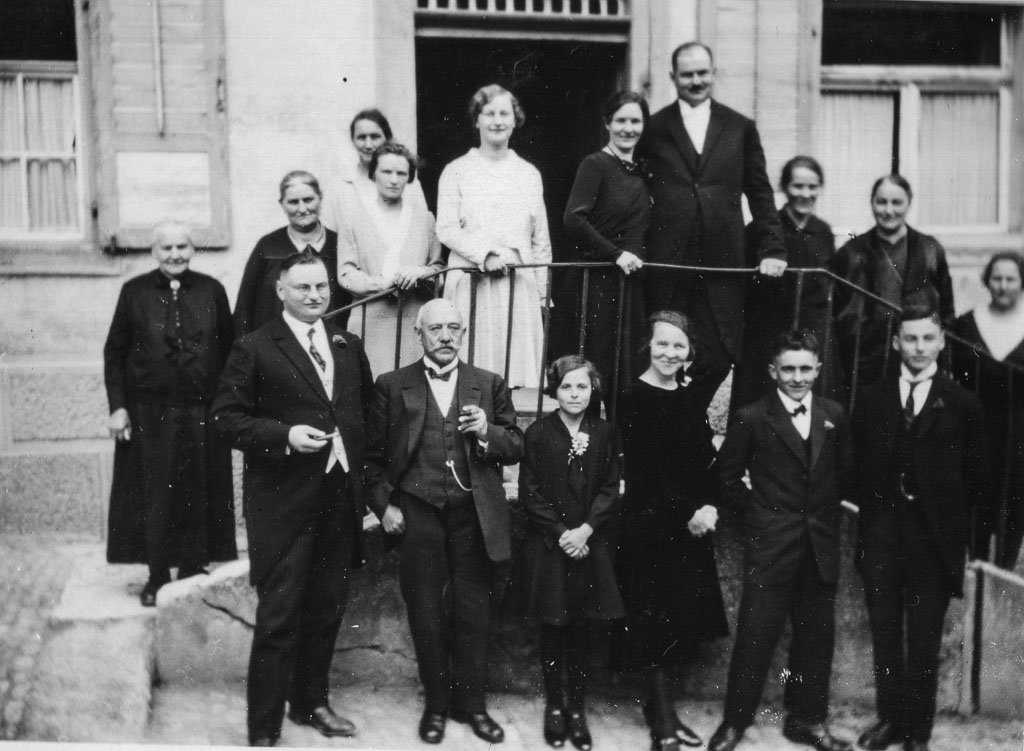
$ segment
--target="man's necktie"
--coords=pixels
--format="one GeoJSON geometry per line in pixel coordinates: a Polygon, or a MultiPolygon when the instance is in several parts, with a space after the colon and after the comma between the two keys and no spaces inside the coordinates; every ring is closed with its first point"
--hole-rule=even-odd
{"type": "Polygon", "coordinates": [[[454,370],[454,369],[443,372],[436,371],[430,368],[425,368],[426,373],[428,378],[448,382],[454,370]]]}
{"type": "Polygon", "coordinates": [[[308,335],[310,341],[309,350],[310,355],[323,372],[326,372],[326,362],[315,346],[313,340],[315,333],[315,328],[309,328],[308,335]]]}
{"type": "Polygon", "coordinates": [[[914,392],[917,382],[910,382],[908,394],[904,407],[903,414],[904,425],[908,431],[912,428],[915,418],[915,409],[914,392]]]}
{"type": "Polygon", "coordinates": [[[791,415],[795,418],[802,414],[805,414],[807,411],[807,406],[801,403],[797,407],[792,410],[791,415]]]}

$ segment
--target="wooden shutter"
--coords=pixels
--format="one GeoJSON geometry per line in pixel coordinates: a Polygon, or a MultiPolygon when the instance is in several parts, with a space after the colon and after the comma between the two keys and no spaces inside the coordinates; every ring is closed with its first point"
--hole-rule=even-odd
{"type": "Polygon", "coordinates": [[[223,13],[222,0],[92,0],[87,12],[92,62],[96,131],[96,216],[101,244],[115,248],[139,248],[148,246],[152,224],[167,217],[184,221],[192,228],[197,246],[226,247],[229,241],[229,221],[223,13]]]}

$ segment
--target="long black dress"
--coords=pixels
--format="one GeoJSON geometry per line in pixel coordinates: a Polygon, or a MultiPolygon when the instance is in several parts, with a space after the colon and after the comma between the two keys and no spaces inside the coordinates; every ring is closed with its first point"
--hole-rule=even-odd
{"type": "MultiPolygon", "coordinates": [[[[563,217],[565,229],[576,244],[577,256],[585,261],[616,261],[625,250],[646,259],[643,242],[650,220],[651,200],[641,165],[623,161],[603,150],[586,156],[579,166],[563,217]]],[[[625,275],[618,267],[590,269],[585,314],[581,320],[585,329],[584,355],[594,363],[605,380],[604,398],[607,414],[610,410],[616,361],[615,351],[619,328],[620,283],[623,287],[618,387],[620,397],[642,369],[636,355],[644,330],[644,301],[639,277],[642,272],[625,275]]]]}
{"type": "MultiPolygon", "coordinates": [[[[754,275],[748,284],[745,311],[744,347],[741,360],[734,370],[730,412],[763,397],[775,387],[767,371],[773,341],[777,335],[793,328],[799,281],[796,273],[788,273],[779,278],[754,275]]],[[[800,288],[799,327],[812,331],[818,339],[823,367],[814,389],[814,394],[842,400],[844,387],[836,334],[829,318],[828,305],[830,282],[823,274],[805,274],[800,288]]],[[[789,267],[798,268],[828,268],[835,251],[835,241],[831,226],[812,215],[803,228],[798,228],[786,210],[779,211],[789,267]]],[[[757,238],[752,225],[747,226],[748,253],[754,249],[757,238]]]]}
{"type": "Polygon", "coordinates": [[[715,504],[716,481],[712,467],[715,457],[710,426],[703,411],[697,408],[684,387],[668,391],[636,380],[628,396],[622,419],[626,486],[617,570],[627,613],[623,629],[613,641],[612,664],[615,669],[634,669],[684,663],[696,656],[700,642],[729,635],[715,558],[713,534],[693,537],[686,526],[695,511],[706,504],[715,504]]]}
{"type": "Polygon", "coordinates": [[[624,611],[614,572],[612,551],[615,540],[609,534],[619,508],[619,458],[611,426],[603,420],[588,415],[584,417],[578,432],[590,438],[583,456],[570,456],[572,440],[568,429],[556,411],[534,423],[525,432],[525,449],[519,476],[519,496],[529,519],[524,555],[525,587],[528,614],[547,624],[567,625],[583,617],[598,619],[622,618],[624,611]],[[595,531],[588,540],[589,556],[579,561],[571,560],[559,547],[558,540],[565,531],[581,526],[586,521],[595,531]]]}
{"type": "MultiPolygon", "coordinates": [[[[245,265],[234,312],[235,334],[240,337],[257,329],[280,315],[282,304],[276,293],[276,284],[282,262],[290,255],[296,252],[297,248],[288,235],[288,227],[284,226],[266,235],[258,241],[245,265]]],[[[336,232],[325,228],[326,236],[325,242],[318,255],[322,258],[327,269],[331,297],[328,312],[352,303],[352,296],[338,284],[338,236],[336,232]]],[[[341,328],[346,328],[349,315],[348,311],[333,318],[341,328]]]]}
{"type": "Polygon", "coordinates": [[[232,560],[237,558],[230,449],[212,429],[207,412],[233,340],[231,317],[225,289],[214,278],[189,270],[179,277],[180,289],[172,291],[171,282],[159,269],[129,280],[122,288],[104,349],[106,389],[111,413],[125,407],[132,425],[131,441],[116,444],[108,521],[107,560],[112,563],[149,563],[153,571],[165,574],[168,567],[179,566],[194,568],[215,560],[232,560]]]}
{"type": "Polygon", "coordinates": [[[954,375],[965,388],[977,394],[982,405],[988,442],[988,450],[997,492],[992,499],[996,506],[976,509],[972,542],[974,546],[973,555],[983,559],[989,559],[990,535],[998,535],[1000,552],[996,559],[997,565],[1012,570],[1016,563],[1024,536],[1024,373],[1010,369],[1006,364],[1024,368],[1024,331],[1021,342],[1001,361],[993,359],[978,329],[974,311],[959,316],[954,327],[954,334],[974,344],[969,346],[958,343],[953,344],[953,361],[954,375]],[[1006,508],[1005,531],[1001,530],[1000,507],[1006,508]]]}

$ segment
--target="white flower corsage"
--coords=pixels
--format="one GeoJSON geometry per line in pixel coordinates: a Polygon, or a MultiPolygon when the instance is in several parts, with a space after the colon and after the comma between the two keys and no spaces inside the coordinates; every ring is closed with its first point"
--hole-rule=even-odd
{"type": "Polygon", "coordinates": [[[833,430],[835,427],[834,423],[828,420],[824,420],[824,426],[823,426],[826,431],[833,430]]]}
{"type": "Polygon", "coordinates": [[[579,431],[572,437],[572,441],[568,456],[568,463],[575,457],[582,457],[586,451],[590,440],[589,434],[579,431]]]}

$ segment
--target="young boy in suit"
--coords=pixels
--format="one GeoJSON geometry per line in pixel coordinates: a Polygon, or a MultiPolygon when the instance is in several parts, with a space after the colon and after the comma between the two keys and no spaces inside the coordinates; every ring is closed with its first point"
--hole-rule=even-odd
{"type": "Polygon", "coordinates": [[[709,751],[731,751],[739,744],[757,709],[774,651],[788,616],[793,627],[784,702],[787,713],[783,733],[788,740],[824,751],[846,751],[850,744],[831,735],[827,723],[829,686],[834,644],[835,597],[839,568],[840,501],[851,479],[852,447],[847,420],[841,405],[810,393],[821,368],[816,337],[808,331],[783,332],[774,343],[769,373],[777,388],[762,399],[736,411],[717,459],[725,503],[744,502],[747,535],[744,566],[745,575],[736,640],[731,660],[723,721],[709,742],[709,751]],[[749,471],[750,490],[742,480],[749,471]]]}
{"type": "Polygon", "coordinates": [[[951,596],[961,597],[971,505],[985,503],[992,492],[979,400],[938,369],[937,360],[944,346],[944,337],[935,303],[925,295],[906,301],[892,345],[901,358],[901,369],[866,388],[852,420],[857,483],[853,499],[860,505],[858,567],[863,579],[872,634],[878,721],[859,738],[860,747],[874,751],[900,742],[907,751],[927,751],[936,709],[937,672],[944,620],[951,596]]]}

